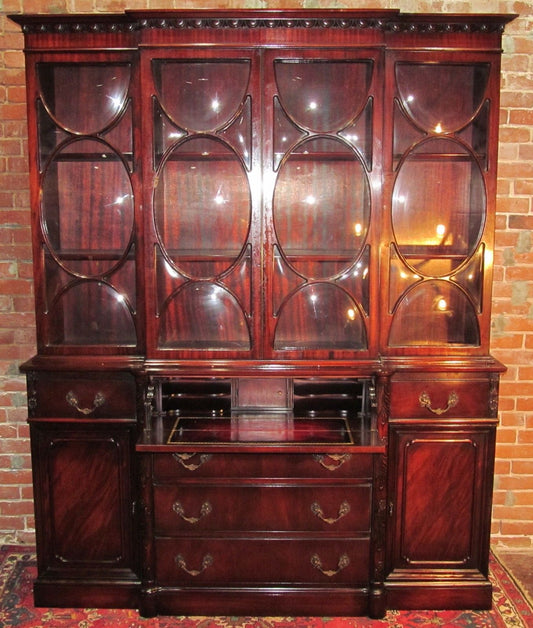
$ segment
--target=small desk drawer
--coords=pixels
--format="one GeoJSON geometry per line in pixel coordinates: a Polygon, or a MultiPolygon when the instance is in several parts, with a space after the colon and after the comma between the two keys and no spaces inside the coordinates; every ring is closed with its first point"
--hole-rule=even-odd
{"type": "Polygon", "coordinates": [[[154,454],[154,482],[170,482],[177,479],[198,477],[207,478],[324,478],[332,479],[345,478],[372,478],[373,459],[371,454],[285,454],[281,453],[265,454],[241,453],[237,455],[232,454],[197,452],[192,451],[188,453],[176,453],[154,454]]]}
{"type": "Polygon", "coordinates": [[[156,539],[156,578],[158,586],[201,586],[210,584],[239,585],[271,584],[277,586],[289,583],[324,585],[351,585],[368,583],[370,542],[368,538],[320,539],[285,538],[271,539],[208,538],[160,539],[156,539]]]}
{"type": "Polygon", "coordinates": [[[450,375],[436,374],[429,374],[425,376],[420,375],[412,379],[393,379],[391,385],[391,418],[447,418],[490,417],[490,387],[488,378],[484,377],[460,378],[455,378],[450,375]]]}
{"type": "Polygon", "coordinates": [[[156,535],[173,535],[184,531],[195,532],[200,530],[243,531],[284,531],[337,532],[341,531],[370,532],[372,486],[367,483],[356,486],[276,486],[272,487],[243,485],[237,486],[204,486],[189,485],[177,487],[157,486],[154,491],[156,535]]]}
{"type": "Polygon", "coordinates": [[[34,391],[33,396],[30,392],[29,402],[31,415],[35,417],[64,418],[133,418],[136,414],[136,387],[134,377],[128,373],[106,372],[80,375],[73,373],[65,373],[55,372],[51,373],[37,372],[33,374],[32,384],[29,389],[34,391]]]}

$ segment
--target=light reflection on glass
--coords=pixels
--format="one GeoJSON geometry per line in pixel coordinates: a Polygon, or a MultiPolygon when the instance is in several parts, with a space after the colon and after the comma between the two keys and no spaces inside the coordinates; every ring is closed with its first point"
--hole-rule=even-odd
{"type": "Polygon", "coordinates": [[[352,321],[355,320],[356,314],[355,310],[353,308],[349,308],[347,312],[347,315],[348,319],[352,321]]]}
{"type": "Polygon", "coordinates": [[[115,111],[115,112],[119,110],[121,106],[122,102],[122,98],[118,96],[110,96],[108,95],[107,97],[111,102],[115,111]]]}
{"type": "Polygon", "coordinates": [[[363,228],[361,223],[355,223],[354,228],[355,235],[359,237],[362,233],[363,232],[363,228]]]}
{"type": "Polygon", "coordinates": [[[445,225],[441,224],[438,224],[436,227],[436,232],[438,236],[444,236],[446,232],[446,228],[445,225]]]}
{"type": "Polygon", "coordinates": [[[179,278],[180,274],[165,260],[164,264],[166,272],[170,277],[175,278],[179,278]]]}
{"type": "Polygon", "coordinates": [[[119,196],[116,198],[113,204],[118,205],[123,205],[124,203],[130,196],[129,194],[124,194],[126,195],[119,196]]]}
{"type": "Polygon", "coordinates": [[[448,305],[446,299],[441,296],[440,296],[436,298],[435,303],[436,309],[441,312],[446,312],[448,309],[448,305]]]}
{"type": "Polygon", "coordinates": [[[434,133],[439,133],[439,134],[443,132],[443,129],[441,124],[439,121],[435,127],[434,131],[436,132],[434,133]]]}

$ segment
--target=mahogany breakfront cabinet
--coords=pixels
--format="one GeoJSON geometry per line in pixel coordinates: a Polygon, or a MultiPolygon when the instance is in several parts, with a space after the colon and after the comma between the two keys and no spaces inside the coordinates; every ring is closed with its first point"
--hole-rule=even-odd
{"type": "Polygon", "coordinates": [[[423,15],[366,11],[133,11],[118,15],[12,16],[25,32],[38,355],[26,363],[35,495],[38,572],[35,588],[36,605],[138,607],[142,614],[202,614],[383,615],[387,608],[490,608],[488,561],[498,382],[502,366],[488,355],[497,155],[501,33],[512,15],[423,15]]]}

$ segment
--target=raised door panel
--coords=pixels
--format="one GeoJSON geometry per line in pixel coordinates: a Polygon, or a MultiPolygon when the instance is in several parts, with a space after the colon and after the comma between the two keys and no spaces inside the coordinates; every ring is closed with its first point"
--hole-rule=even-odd
{"type": "Polygon", "coordinates": [[[415,572],[418,578],[432,579],[460,577],[461,571],[476,571],[487,576],[488,546],[490,522],[492,460],[495,430],[494,424],[475,426],[441,425],[420,426],[395,425],[391,431],[391,493],[390,512],[392,519],[390,534],[390,566],[394,578],[412,577],[415,572]]]}
{"type": "Polygon", "coordinates": [[[134,530],[132,516],[133,503],[131,454],[133,438],[133,427],[109,424],[77,425],[49,422],[34,422],[31,427],[32,449],[36,494],[36,515],[38,527],[39,577],[60,576],[68,578],[111,579],[132,578],[135,568],[134,530]]]}

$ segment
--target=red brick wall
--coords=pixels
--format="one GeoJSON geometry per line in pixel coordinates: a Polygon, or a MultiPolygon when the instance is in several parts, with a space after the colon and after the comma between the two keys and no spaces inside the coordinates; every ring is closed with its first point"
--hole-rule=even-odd
{"type": "MultiPolygon", "coordinates": [[[[493,521],[493,544],[533,549],[533,125],[533,3],[490,0],[457,1],[383,0],[303,1],[285,0],[204,0],[200,6],[250,8],[315,7],[398,8],[406,11],[519,13],[520,17],[508,26],[504,39],[498,211],[496,247],[492,352],[509,367],[501,386],[501,425],[498,435],[493,521]]],[[[188,0],[176,3],[166,2],[106,0],[3,0],[0,16],[0,542],[34,542],[30,461],[23,378],[18,373],[18,365],[34,353],[35,347],[27,178],[23,40],[18,27],[7,20],[6,14],[25,12],[85,12],[120,11],[124,8],[191,8],[200,3],[188,0]]]]}
{"type": "MultiPolygon", "coordinates": [[[[0,20],[0,541],[15,541],[33,542],[33,522],[30,460],[25,401],[25,383],[18,373],[18,365],[34,352],[34,328],[32,272],[31,261],[28,181],[27,174],[24,73],[22,50],[23,40],[18,28],[8,22],[2,13],[0,20]]],[[[3,8],[9,12],[22,10],[21,4],[7,1],[3,8]]]]}
{"type": "Polygon", "coordinates": [[[506,364],[508,369],[500,388],[500,427],[498,436],[493,517],[493,543],[512,547],[533,549],[533,200],[533,37],[533,5],[529,2],[497,2],[494,10],[520,13],[520,17],[508,27],[504,42],[502,87],[498,203],[491,349],[494,355],[506,364]]]}

